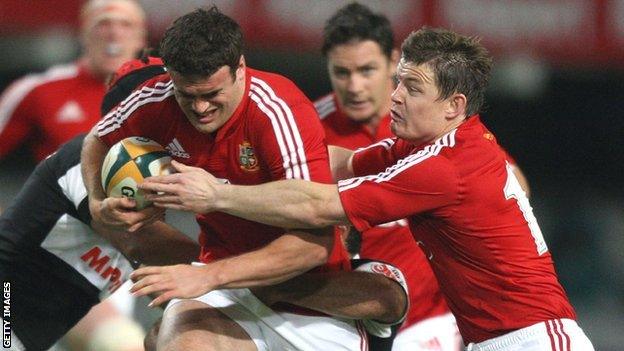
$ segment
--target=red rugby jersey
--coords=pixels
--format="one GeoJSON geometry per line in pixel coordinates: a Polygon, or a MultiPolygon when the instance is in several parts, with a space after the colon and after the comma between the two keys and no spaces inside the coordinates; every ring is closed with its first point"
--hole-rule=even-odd
{"type": "MultiPolygon", "coordinates": [[[[386,261],[396,266],[403,272],[408,286],[410,305],[410,309],[401,329],[404,329],[422,320],[449,312],[448,307],[440,290],[436,279],[424,255],[413,238],[405,220],[399,220],[373,227],[363,232],[361,249],[360,253],[362,257],[386,261]]],[[[340,146],[350,149],[359,149],[386,138],[393,136],[390,127],[390,115],[386,115],[381,119],[375,134],[371,133],[364,125],[353,121],[347,117],[339,107],[335,94],[330,94],[316,101],[315,105],[325,131],[327,144],[340,146]]]]}
{"type": "Polygon", "coordinates": [[[41,160],[56,150],[59,146],[79,133],[87,132],[100,119],[100,105],[106,89],[105,83],[91,74],[82,63],[76,62],[71,64],[55,66],[40,74],[32,74],[24,77],[11,84],[4,92],[0,100],[0,158],[5,156],[23,143],[27,143],[36,159],[41,160]]]}
{"type": "Polygon", "coordinates": [[[455,317],[465,343],[478,342],[549,319],[576,317],[564,291],[557,278],[551,257],[529,203],[494,137],[481,122],[478,116],[473,116],[456,129],[430,144],[415,146],[402,140],[388,139],[355,154],[353,165],[358,174],[376,174],[339,182],[340,197],[350,221],[360,230],[366,230],[377,224],[407,217],[413,234],[425,252],[455,317]]]}
{"type": "MultiPolygon", "coordinates": [[[[313,105],[291,81],[279,75],[247,68],[245,93],[243,99],[229,120],[215,133],[205,134],[198,131],[190,124],[175,100],[172,82],[167,73],[147,81],[104,117],[98,124],[98,135],[109,146],[126,137],[133,136],[144,136],[159,142],[168,149],[174,159],[185,164],[203,168],[218,178],[233,184],[258,184],[280,179],[304,179],[328,183],[332,180],[321,126],[313,105]]],[[[260,248],[284,233],[283,229],[257,223],[219,212],[196,216],[201,230],[199,239],[202,249],[199,259],[203,262],[239,254],[260,248]]],[[[348,256],[340,240],[337,240],[329,264],[330,268],[348,268],[348,256]]]]}

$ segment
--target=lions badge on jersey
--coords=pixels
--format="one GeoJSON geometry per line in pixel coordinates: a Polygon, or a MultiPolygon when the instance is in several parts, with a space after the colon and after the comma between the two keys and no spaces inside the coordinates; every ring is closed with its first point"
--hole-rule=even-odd
{"type": "Polygon", "coordinates": [[[256,156],[253,148],[249,142],[245,141],[239,146],[239,160],[241,169],[251,172],[259,170],[258,160],[256,156]]]}

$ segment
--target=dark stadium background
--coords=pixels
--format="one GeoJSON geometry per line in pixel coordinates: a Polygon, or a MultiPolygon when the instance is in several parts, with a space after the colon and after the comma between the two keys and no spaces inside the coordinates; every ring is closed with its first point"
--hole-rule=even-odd
{"type": "MultiPolygon", "coordinates": [[[[531,201],[555,261],[560,278],[578,312],[580,323],[599,350],[620,350],[624,340],[624,129],[624,1],[590,0],[509,1],[478,0],[370,1],[362,2],[386,14],[396,26],[398,44],[408,33],[424,24],[452,28],[465,34],[478,35],[495,56],[495,68],[484,120],[526,173],[532,189],[531,201]]],[[[323,59],[319,54],[321,28],[324,20],[346,1],[268,0],[215,1],[223,11],[238,20],[244,28],[248,45],[247,62],[251,67],[280,72],[291,78],[314,100],[330,90],[323,59]]],[[[43,70],[48,65],[73,59],[78,53],[76,30],[80,0],[0,0],[0,89],[26,72],[43,70]]],[[[18,150],[0,163],[0,206],[6,207],[34,164],[24,150],[18,150]]],[[[172,18],[212,1],[143,1],[150,21],[150,38],[154,45],[172,18]]],[[[180,223],[185,230],[192,232],[194,226],[180,223]]],[[[189,217],[176,217],[181,222],[189,217]]]]}

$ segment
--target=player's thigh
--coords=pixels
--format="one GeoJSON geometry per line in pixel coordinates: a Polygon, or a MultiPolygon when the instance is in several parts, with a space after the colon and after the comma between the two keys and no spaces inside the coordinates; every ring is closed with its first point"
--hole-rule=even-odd
{"type": "Polygon", "coordinates": [[[249,334],[259,350],[309,351],[326,350],[344,351],[359,350],[366,345],[367,341],[362,328],[352,320],[342,320],[325,316],[314,316],[275,311],[264,304],[248,289],[225,289],[211,292],[199,298],[203,302],[215,307],[235,321],[249,334]]]}
{"type": "Polygon", "coordinates": [[[193,300],[179,300],[165,310],[157,339],[158,350],[170,351],[215,350],[258,350],[249,336],[241,326],[217,309],[202,302],[193,300]]]}

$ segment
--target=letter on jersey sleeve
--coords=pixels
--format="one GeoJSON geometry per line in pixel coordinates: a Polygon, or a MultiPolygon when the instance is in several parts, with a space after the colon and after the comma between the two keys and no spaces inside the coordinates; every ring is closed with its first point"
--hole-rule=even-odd
{"type": "Polygon", "coordinates": [[[358,230],[363,231],[380,224],[397,220],[421,213],[438,209],[458,201],[459,187],[459,182],[454,168],[447,159],[427,152],[419,152],[401,159],[397,163],[378,174],[347,179],[339,182],[339,190],[342,203],[349,220],[358,230]]]}

